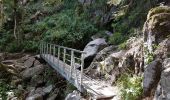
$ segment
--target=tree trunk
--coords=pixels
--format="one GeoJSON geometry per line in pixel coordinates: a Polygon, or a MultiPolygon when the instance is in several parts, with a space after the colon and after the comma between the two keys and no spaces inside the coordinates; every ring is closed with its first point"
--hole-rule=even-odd
{"type": "Polygon", "coordinates": [[[4,18],[3,13],[3,4],[2,0],[0,0],[0,30],[1,30],[3,23],[3,18],[4,20],[3,16],[4,18]]]}
{"type": "Polygon", "coordinates": [[[16,34],[17,26],[17,0],[14,0],[14,36],[16,40],[18,39],[17,32],[16,34]]]}

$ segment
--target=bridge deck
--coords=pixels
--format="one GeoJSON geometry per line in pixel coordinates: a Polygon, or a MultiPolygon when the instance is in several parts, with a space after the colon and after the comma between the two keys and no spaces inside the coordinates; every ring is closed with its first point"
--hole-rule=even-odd
{"type": "Polygon", "coordinates": [[[112,97],[116,94],[117,94],[114,87],[113,87],[106,83],[105,82],[92,79],[89,77],[83,74],[82,77],[82,83],[81,87],[79,84],[80,82],[80,78],[81,72],[77,69],[71,71],[70,68],[71,66],[67,64],[60,60],[58,60],[58,58],[50,54],[41,54],[41,57],[52,67],[64,77],[71,83],[79,90],[82,92],[82,91],[86,91],[92,95],[92,96],[97,97],[112,97]],[[70,70],[71,72],[73,74],[70,74],[70,70]]]}

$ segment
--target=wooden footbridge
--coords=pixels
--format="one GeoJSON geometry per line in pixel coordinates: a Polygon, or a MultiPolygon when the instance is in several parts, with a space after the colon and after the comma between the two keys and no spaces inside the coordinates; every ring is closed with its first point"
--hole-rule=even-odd
{"type": "Polygon", "coordinates": [[[89,77],[83,73],[84,61],[84,56],[86,52],[81,51],[65,47],[53,44],[42,42],[40,46],[40,56],[52,67],[58,72],[68,81],[72,84],[81,92],[86,92],[90,94],[95,98],[104,97],[114,97],[115,93],[114,88],[112,87],[108,84],[102,81],[95,80],[89,77]]]}

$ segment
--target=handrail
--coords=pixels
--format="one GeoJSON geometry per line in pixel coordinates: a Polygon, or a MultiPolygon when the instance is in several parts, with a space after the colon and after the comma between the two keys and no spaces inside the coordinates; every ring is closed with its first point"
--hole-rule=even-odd
{"type": "MultiPolygon", "coordinates": [[[[65,49],[72,51],[74,51],[80,53],[84,53],[85,55],[86,52],[79,50],[78,50],[71,48],[66,47],[54,44],[48,43],[46,44],[55,45],[57,47],[65,49]]],[[[46,43],[45,41],[44,43],[46,43]]]]}
{"type": "Polygon", "coordinates": [[[86,52],[70,48],[58,45],[45,42],[41,42],[40,47],[40,52],[41,56],[46,55],[46,60],[48,60],[52,62],[54,64],[55,64],[61,69],[59,70],[65,71],[67,69],[69,70],[69,72],[65,72],[69,78],[67,79],[70,80],[74,77],[75,82],[77,83],[76,86],[81,92],[82,87],[81,89],[83,82],[83,76],[84,60],[84,55],[86,52]],[[81,67],[81,69],[79,72],[77,68],[76,70],[76,60],[80,60],[80,63],[79,63],[81,67]],[[57,65],[56,63],[54,63],[54,59],[57,59],[58,59],[57,65]],[[80,56],[76,55],[78,56],[76,57],[75,53],[78,54],[78,53],[82,55],[80,56]],[[61,61],[65,64],[64,65],[60,65],[60,61],[61,61]],[[69,67],[65,65],[67,64],[71,67],[65,69],[65,67],[69,67]],[[70,57],[68,58],[65,56],[69,55],[70,57]],[[70,61],[70,63],[69,64],[65,62],[67,62],[70,61]],[[53,59],[51,59],[52,57],[53,59]],[[67,52],[68,51],[70,52],[67,52]]]}

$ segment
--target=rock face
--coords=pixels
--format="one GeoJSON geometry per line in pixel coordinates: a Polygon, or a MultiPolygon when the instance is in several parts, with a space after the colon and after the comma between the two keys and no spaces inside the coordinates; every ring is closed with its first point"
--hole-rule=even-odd
{"type": "Polygon", "coordinates": [[[29,59],[24,62],[24,66],[27,68],[29,68],[33,66],[35,59],[34,57],[30,57],[29,59]]]}
{"type": "Polygon", "coordinates": [[[148,49],[149,53],[153,52],[153,45],[156,44],[157,44],[168,36],[170,32],[170,17],[169,19],[170,15],[170,7],[166,6],[159,6],[161,7],[157,7],[150,10],[147,17],[147,21],[145,23],[143,31],[144,29],[144,36],[146,44],[146,48],[148,49]]]}
{"type": "Polygon", "coordinates": [[[106,39],[101,38],[97,38],[99,39],[96,39],[92,41],[87,44],[83,51],[87,53],[84,55],[85,59],[85,67],[88,67],[91,62],[97,53],[101,50],[107,46],[107,44],[105,40],[106,39]]]}
{"type": "Polygon", "coordinates": [[[158,46],[154,52],[154,54],[157,58],[161,58],[164,59],[169,57],[170,53],[170,38],[168,38],[164,40],[158,44],[158,46]]]}
{"type": "Polygon", "coordinates": [[[152,90],[156,88],[158,83],[159,82],[162,69],[162,64],[160,60],[156,60],[154,61],[148,65],[144,72],[144,78],[143,82],[144,96],[148,97],[146,96],[151,96],[151,94],[149,94],[153,91],[152,90]]]}
{"type": "Polygon", "coordinates": [[[165,70],[163,70],[161,75],[160,84],[158,84],[157,89],[155,95],[155,99],[158,100],[169,100],[170,98],[170,58],[166,59],[165,59],[163,63],[163,69],[165,70]]]}
{"type": "Polygon", "coordinates": [[[21,74],[24,80],[25,79],[29,79],[35,75],[37,75],[41,74],[44,70],[44,69],[43,65],[38,65],[38,66],[31,68],[29,68],[23,71],[21,74]]]}
{"type": "Polygon", "coordinates": [[[170,49],[170,37],[169,39],[170,31],[170,7],[166,6],[160,6],[150,10],[147,17],[147,21],[145,22],[143,30],[144,32],[144,46],[145,50],[144,52],[145,58],[144,56],[145,62],[145,66],[147,66],[147,68],[145,69],[143,85],[144,91],[144,95],[145,97],[152,96],[155,94],[154,99],[157,100],[170,100],[170,96],[169,91],[170,91],[169,86],[170,83],[168,82],[170,81],[169,74],[169,65],[170,59],[169,61],[170,49]],[[157,59],[161,59],[161,62],[157,60],[157,59]],[[156,90],[156,91],[154,94],[153,92],[156,90]],[[150,59],[150,63],[149,60],[146,59],[150,59]]]}
{"type": "Polygon", "coordinates": [[[92,63],[89,67],[86,72],[86,74],[93,78],[98,79],[106,80],[110,82],[110,83],[114,83],[120,75],[126,71],[126,69],[129,69],[133,71],[137,74],[138,73],[142,70],[143,63],[142,54],[142,38],[132,38],[127,41],[127,49],[123,50],[117,50],[117,48],[118,47],[114,46],[107,47],[99,52],[94,59],[92,63]]]}

